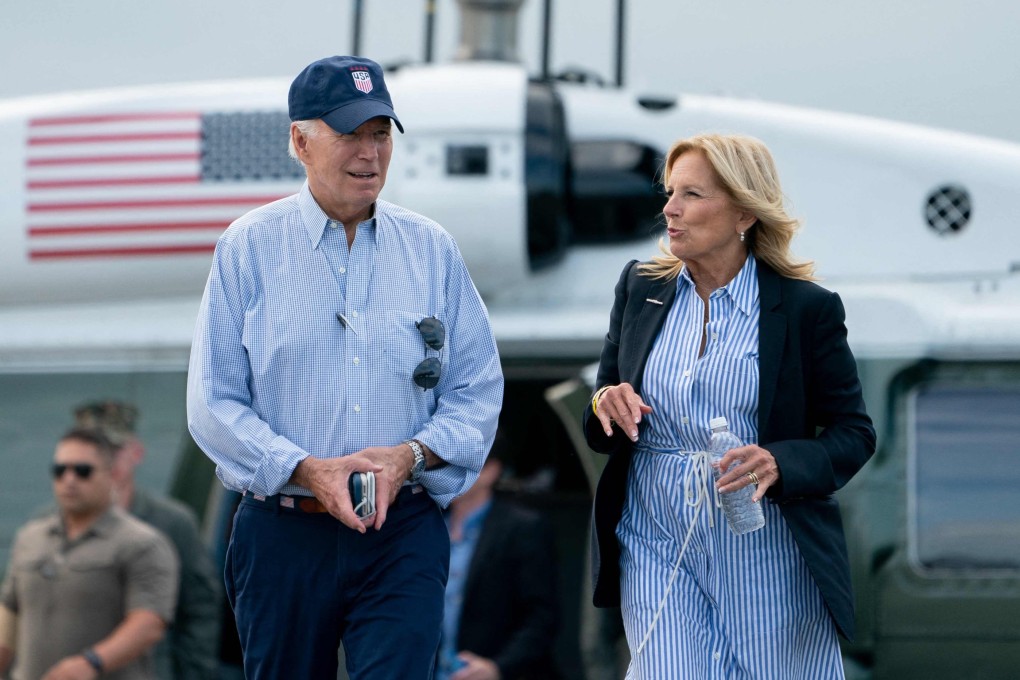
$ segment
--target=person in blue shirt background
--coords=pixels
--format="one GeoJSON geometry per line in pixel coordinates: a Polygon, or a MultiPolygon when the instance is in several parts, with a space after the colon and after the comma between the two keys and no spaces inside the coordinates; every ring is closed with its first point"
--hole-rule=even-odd
{"type": "Polygon", "coordinates": [[[556,592],[557,558],[551,527],[535,512],[514,503],[504,495],[495,495],[495,489],[510,458],[506,440],[499,433],[476,483],[469,491],[451,503],[447,518],[451,539],[450,577],[447,586],[442,638],[436,680],[554,680],[561,677],[553,655],[557,634],[559,601],[556,592]]]}
{"type": "Polygon", "coordinates": [[[486,311],[453,238],[435,222],[379,198],[392,154],[392,126],[402,131],[378,63],[357,57],[330,57],[310,64],[292,83],[289,100],[291,154],[306,168],[307,180],[299,193],[254,210],[233,223],[219,239],[195,331],[188,381],[188,420],[193,439],[215,463],[223,485],[243,494],[227,555],[225,587],[236,618],[247,678],[335,677],[339,642],[343,641],[350,678],[429,678],[438,648],[450,543],[440,510],[475,482],[494,437],[504,387],[499,360],[486,311]],[[356,516],[347,488],[352,472],[375,473],[377,512],[364,520],[356,516]]]}

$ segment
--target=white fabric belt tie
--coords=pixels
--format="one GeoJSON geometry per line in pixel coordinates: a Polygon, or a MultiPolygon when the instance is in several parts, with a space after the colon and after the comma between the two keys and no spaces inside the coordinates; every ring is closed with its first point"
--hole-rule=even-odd
{"type": "Polygon", "coordinates": [[[655,454],[681,453],[690,457],[690,462],[683,475],[684,495],[685,504],[694,508],[694,512],[688,530],[665,591],[652,622],[637,649],[634,656],[640,655],[657,624],[675,581],[683,557],[697,523],[702,506],[707,508],[709,527],[714,527],[714,511],[705,505],[711,493],[715,507],[721,507],[718,491],[715,487],[711,453],[704,451],[687,452],[679,451],[668,451],[641,447],[640,450],[655,454]]]}

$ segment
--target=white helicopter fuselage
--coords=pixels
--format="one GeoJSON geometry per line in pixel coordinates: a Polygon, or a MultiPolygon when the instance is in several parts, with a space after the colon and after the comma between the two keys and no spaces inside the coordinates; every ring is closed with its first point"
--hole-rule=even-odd
{"type": "MultiPolygon", "coordinates": [[[[0,181],[7,188],[0,204],[0,370],[22,370],[46,365],[66,368],[139,362],[184,367],[198,301],[217,237],[236,216],[271,200],[294,193],[302,184],[297,164],[259,174],[259,150],[275,145],[278,157],[286,146],[286,82],[283,79],[161,86],[22,99],[0,104],[0,181]],[[228,157],[246,142],[244,136],[257,140],[239,161],[228,157]]],[[[930,307],[926,299],[995,310],[970,314],[1016,329],[1015,314],[1002,314],[997,302],[1016,288],[1013,274],[1019,266],[1018,208],[1012,192],[1020,185],[1020,145],[861,117],[811,111],[758,101],[686,96],[646,104],[634,92],[565,82],[556,84],[571,145],[616,141],[653,150],[661,157],[675,139],[704,131],[738,132],[762,138],[773,150],[788,198],[788,209],[805,225],[793,245],[801,257],[814,260],[825,283],[847,296],[854,342],[893,352],[896,337],[916,347],[960,339],[945,328],[945,311],[930,307]],[[925,219],[929,202],[942,190],[965,192],[966,219],[957,231],[951,214],[934,227],[925,219]]],[[[399,135],[383,197],[439,220],[454,235],[484,298],[504,356],[526,358],[597,357],[617,274],[628,260],[656,254],[660,230],[625,239],[564,246],[556,263],[535,269],[528,260],[527,73],[519,66],[495,61],[405,67],[387,77],[407,134],[399,135]],[[483,165],[459,172],[450,163],[471,162],[472,153],[483,165]],[[456,152],[467,150],[467,161],[456,161],[456,152]]]]}

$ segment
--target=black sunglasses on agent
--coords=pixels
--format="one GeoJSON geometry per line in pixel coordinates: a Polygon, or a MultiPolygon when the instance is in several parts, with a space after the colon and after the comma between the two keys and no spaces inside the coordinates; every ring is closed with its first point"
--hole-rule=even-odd
{"type": "Polygon", "coordinates": [[[74,475],[80,479],[87,480],[93,473],[95,466],[91,464],[66,464],[56,463],[52,465],[51,472],[54,479],[57,480],[61,479],[68,470],[73,471],[74,475]]]}
{"type": "MultiPolygon", "coordinates": [[[[415,325],[427,347],[439,351],[445,346],[445,327],[439,319],[433,316],[425,318],[415,325]]],[[[415,384],[425,390],[435,388],[441,378],[441,363],[438,358],[427,357],[414,369],[413,378],[415,384]]]]}

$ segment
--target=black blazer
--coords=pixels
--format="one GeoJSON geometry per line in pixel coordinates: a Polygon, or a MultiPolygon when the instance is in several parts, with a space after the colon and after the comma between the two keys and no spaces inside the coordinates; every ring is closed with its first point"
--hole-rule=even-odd
{"type": "Polygon", "coordinates": [[[458,650],[466,650],[495,661],[504,680],[560,678],[556,669],[553,654],[558,622],[559,601],[556,591],[557,562],[551,530],[538,514],[497,498],[489,511],[469,567],[464,591],[458,636],[458,650]]]}
{"type": "MultiPolygon", "coordinates": [[[[865,409],[855,361],[848,347],[844,309],[838,295],[812,283],[782,277],[762,261],[757,260],[760,305],[758,443],[775,457],[781,474],[780,484],[768,488],[767,496],[778,504],[841,635],[852,640],[854,628],[853,599],[846,546],[838,504],[832,496],[865,464],[875,450],[875,431],[865,409]]],[[[617,285],[609,329],[602,352],[596,387],[629,382],[640,395],[645,363],[676,295],[676,280],[654,280],[638,274],[635,260],[626,266],[617,285]]],[[[610,455],[597,488],[594,510],[593,573],[595,606],[619,606],[620,554],[615,532],[623,510],[632,443],[615,425],[613,437],[607,437],[589,404],[584,413],[584,428],[590,448],[610,455]]]]}

